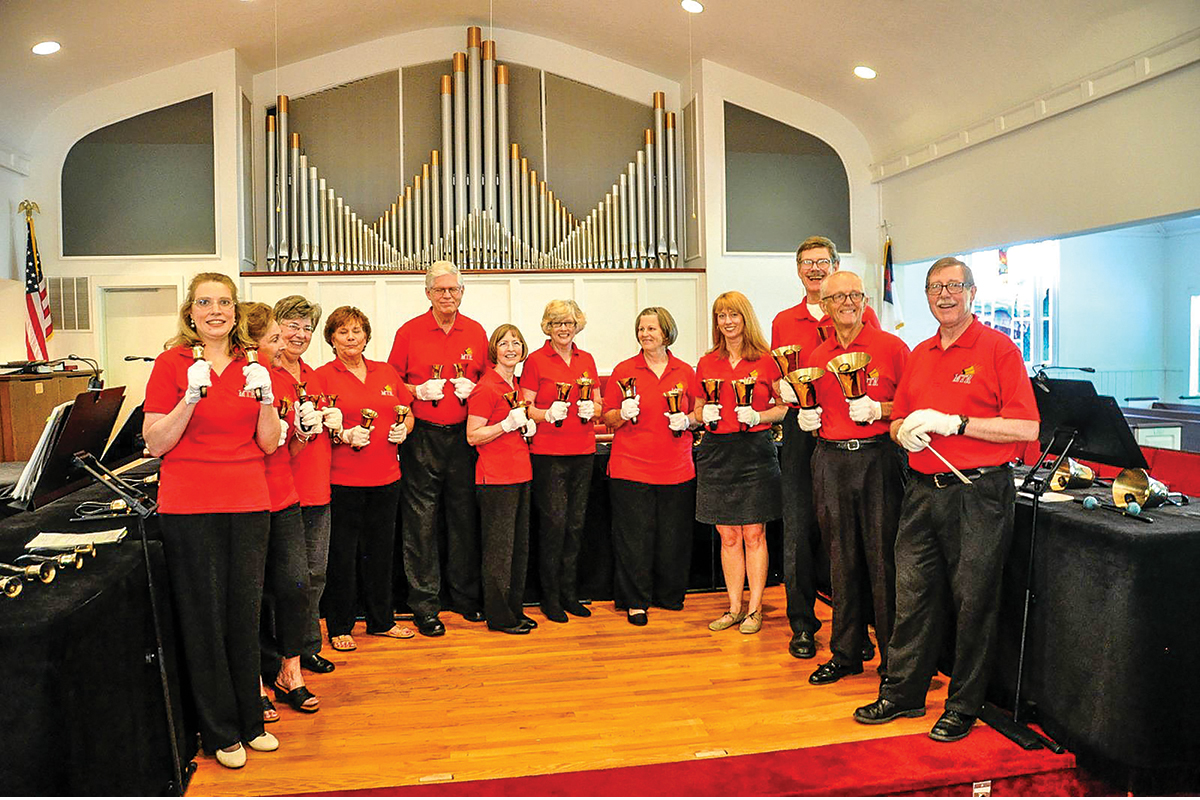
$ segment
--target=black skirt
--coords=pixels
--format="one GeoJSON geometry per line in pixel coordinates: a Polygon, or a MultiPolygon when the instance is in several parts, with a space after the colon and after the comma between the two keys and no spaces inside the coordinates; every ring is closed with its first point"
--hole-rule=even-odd
{"type": "Polygon", "coordinates": [[[782,517],[781,476],[779,463],[770,429],[756,432],[723,434],[706,434],[694,452],[697,483],[696,519],[703,523],[725,525],[741,525],[762,523],[782,517]]]}

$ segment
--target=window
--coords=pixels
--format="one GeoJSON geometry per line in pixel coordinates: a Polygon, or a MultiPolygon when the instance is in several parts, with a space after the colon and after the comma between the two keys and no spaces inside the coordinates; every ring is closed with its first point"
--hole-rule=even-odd
{"type": "Polygon", "coordinates": [[[1021,351],[1026,365],[1050,363],[1057,357],[1057,321],[1059,262],[1059,244],[1052,240],[1000,249],[978,251],[959,258],[971,267],[978,288],[973,309],[983,323],[1008,335],[1021,351]]]}
{"type": "Polygon", "coordinates": [[[1190,345],[1189,360],[1189,395],[1195,396],[1200,394],[1200,295],[1191,296],[1189,336],[1190,345]]]}

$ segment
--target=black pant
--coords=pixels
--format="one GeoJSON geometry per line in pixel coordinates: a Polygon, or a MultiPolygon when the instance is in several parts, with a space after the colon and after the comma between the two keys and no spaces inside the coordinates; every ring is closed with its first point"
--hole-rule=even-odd
{"type": "Polygon", "coordinates": [[[305,531],[305,541],[308,566],[308,627],[301,655],[315,655],[321,651],[322,641],[319,623],[320,615],[320,602],[326,583],[329,555],[330,525],[330,506],[327,504],[318,506],[302,506],[301,510],[305,531]]]}
{"type": "Polygon", "coordinates": [[[1012,539],[1015,509],[1015,488],[1011,470],[1003,469],[978,477],[970,487],[956,482],[939,489],[917,476],[907,483],[895,551],[897,575],[896,620],[890,648],[887,679],[881,687],[880,696],[906,707],[923,705],[948,626],[955,625],[955,657],[945,709],[977,716],[984,700],[995,642],[1003,567],[1012,539]]]}
{"type": "Polygon", "coordinates": [[[404,565],[409,588],[408,605],[417,615],[431,615],[440,612],[441,571],[439,551],[444,550],[450,607],[463,613],[477,611],[481,608],[480,547],[475,498],[475,451],[465,440],[465,425],[439,426],[417,420],[415,427],[400,450],[403,493],[402,515],[404,565]],[[443,508],[447,525],[445,542],[438,542],[438,507],[443,508]]]}
{"type": "Polygon", "coordinates": [[[203,744],[209,752],[258,737],[264,731],[259,693],[259,622],[269,526],[268,511],[246,513],[177,515],[161,514],[161,526],[171,588],[203,744]]]}
{"type": "Polygon", "coordinates": [[[895,572],[894,549],[904,488],[900,458],[893,443],[887,441],[851,452],[819,444],[813,460],[813,479],[818,521],[830,544],[833,615],[831,647],[835,662],[848,666],[861,666],[866,625],[869,619],[863,612],[872,609],[881,660],[881,671],[886,668],[890,632],[895,613],[895,572]]]}
{"type": "Polygon", "coordinates": [[[615,576],[614,598],[617,609],[648,608],[652,605],[674,607],[682,605],[687,586],[690,567],[695,507],[695,479],[672,485],[657,485],[610,478],[610,488],[615,576]]]}
{"type": "Polygon", "coordinates": [[[399,480],[382,486],[362,487],[332,485],[331,490],[331,528],[327,582],[322,603],[329,637],[349,634],[355,623],[355,604],[360,592],[369,633],[383,633],[394,625],[392,599],[392,565],[397,507],[400,491],[399,480]]]}
{"type": "Polygon", "coordinates": [[[308,633],[309,621],[309,599],[308,568],[303,519],[299,505],[293,505],[271,514],[266,563],[260,633],[262,672],[265,680],[273,681],[280,668],[281,660],[300,655],[308,633]]]}
{"type": "Polygon", "coordinates": [[[797,410],[789,409],[782,423],[784,433],[781,456],[783,515],[783,575],[787,601],[787,613],[792,633],[815,632],[822,626],[814,611],[819,574],[828,575],[827,557],[815,511],[811,462],[816,440],[810,433],[800,430],[796,421],[797,410]]]}
{"type": "Polygon", "coordinates": [[[593,469],[594,454],[563,456],[531,455],[533,475],[532,492],[538,516],[538,563],[542,607],[560,611],[563,605],[578,602],[578,561],[593,469]]]}
{"type": "Polygon", "coordinates": [[[523,598],[528,564],[529,546],[530,482],[519,484],[476,487],[482,522],[482,573],[483,607],[489,626],[509,628],[517,626],[523,615],[523,598]]]}

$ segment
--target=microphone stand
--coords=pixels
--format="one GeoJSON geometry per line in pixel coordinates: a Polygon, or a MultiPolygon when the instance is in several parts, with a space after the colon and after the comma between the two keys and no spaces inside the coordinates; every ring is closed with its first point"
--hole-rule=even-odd
{"type": "Polygon", "coordinates": [[[195,761],[190,761],[185,771],[180,768],[180,752],[166,668],[160,615],[145,527],[145,520],[157,512],[157,503],[140,489],[126,481],[103,465],[92,455],[82,450],[73,455],[72,464],[86,472],[127,503],[128,507],[137,517],[138,538],[141,542],[143,558],[146,570],[159,676],[165,708],[174,781],[167,788],[168,792],[181,797],[186,791],[187,783],[196,769],[195,761]]]}

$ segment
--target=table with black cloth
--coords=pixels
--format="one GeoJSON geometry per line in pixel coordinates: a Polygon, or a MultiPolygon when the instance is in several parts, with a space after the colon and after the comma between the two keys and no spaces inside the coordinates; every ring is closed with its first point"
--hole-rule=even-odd
{"type": "MultiPolygon", "coordinates": [[[[139,795],[168,793],[173,780],[168,730],[157,660],[145,564],[133,517],[82,523],[68,522],[78,502],[113,500],[106,489],[92,484],[34,512],[22,512],[0,520],[0,562],[11,563],[37,532],[91,532],[126,527],[130,533],[121,544],[99,546],[96,558],[86,557],[83,569],[61,569],[52,584],[26,583],[18,598],[0,598],[0,683],[4,690],[0,714],[0,792],[11,795],[139,795]]],[[[195,737],[186,737],[166,570],[160,541],[149,542],[182,762],[187,763],[195,751],[195,737]]],[[[155,471],[155,464],[134,471],[139,474],[155,471]]],[[[158,518],[150,519],[152,534],[158,518]]]]}
{"type": "MultiPolygon", "coordinates": [[[[1039,507],[1033,585],[1036,600],[1031,612],[1022,701],[1034,703],[1037,719],[1049,735],[1080,756],[1095,756],[1125,767],[1151,769],[1200,761],[1200,695],[1194,690],[1200,661],[1200,504],[1150,509],[1143,513],[1155,520],[1151,525],[1102,509],[1086,511],[1079,502],[1042,502],[1039,507]]],[[[1013,547],[1005,572],[996,667],[988,697],[1011,710],[1016,675],[1032,513],[1032,499],[1019,495],[1013,547]]],[[[1109,489],[1098,486],[1071,495],[1079,497],[1089,494],[1111,504],[1109,489]]]]}

